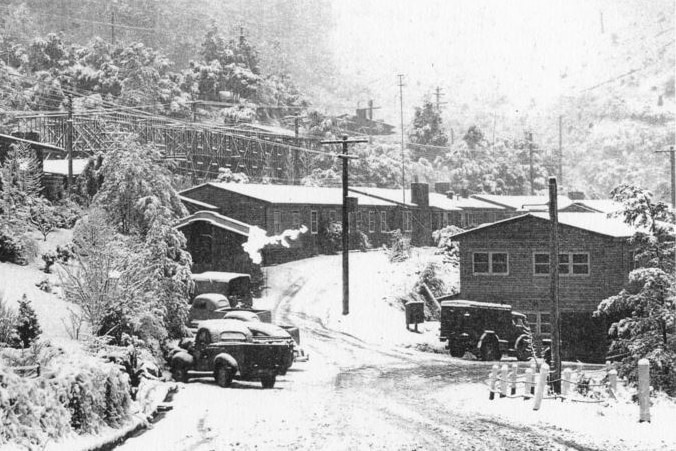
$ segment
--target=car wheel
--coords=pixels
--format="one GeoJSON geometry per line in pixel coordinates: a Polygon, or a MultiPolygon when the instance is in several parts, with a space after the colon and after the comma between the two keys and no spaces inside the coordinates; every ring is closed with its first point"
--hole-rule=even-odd
{"type": "Polygon", "coordinates": [[[465,352],[465,348],[460,346],[450,346],[449,351],[451,356],[454,357],[460,358],[464,356],[465,352]]]}
{"type": "Polygon", "coordinates": [[[188,381],[188,373],[186,368],[182,366],[174,366],[172,369],[171,374],[172,372],[172,377],[175,381],[180,382],[187,383],[188,381]]]}
{"type": "Polygon", "coordinates": [[[215,379],[218,385],[225,388],[230,386],[232,382],[233,378],[233,373],[229,367],[225,365],[220,365],[215,371],[215,379]]]}
{"type": "Polygon", "coordinates": [[[262,387],[266,389],[270,389],[274,387],[276,380],[276,375],[267,375],[265,376],[261,376],[261,381],[262,387]]]}
{"type": "Polygon", "coordinates": [[[481,354],[482,360],[487,361],[497,361],[501,359],[501,354],[498,343],[494,340],[490,340],[482,344],[481,350],[481,354]]]}
{"type": "Polygon", "coordinates": [[[515,351],[516,356],[517,360],[522,361],[527,361],[533,356],[532,351],[532,347],[530,343],[526,340],[521,340],[515,351]]]}

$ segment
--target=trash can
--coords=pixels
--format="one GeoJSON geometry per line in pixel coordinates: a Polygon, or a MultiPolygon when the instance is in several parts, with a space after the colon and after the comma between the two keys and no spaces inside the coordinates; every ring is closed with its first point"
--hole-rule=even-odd
{"type": "Polygon", "coordinates": [[[424,301],[410,300],[405,305],[406,321],[407,329],[409,324],[415,324],[417,329],[417,324],[424,322],[424,301]]]}

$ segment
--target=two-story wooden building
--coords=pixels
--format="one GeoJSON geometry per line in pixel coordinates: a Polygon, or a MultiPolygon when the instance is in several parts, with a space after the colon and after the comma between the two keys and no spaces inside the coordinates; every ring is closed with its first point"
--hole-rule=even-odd
{"type": "MultiPolygon", "coordinates": [[[[601,300],[620,292],[632,267],[631,246],[628,240],[635,231],[619,219],[609,219],[606,214],[592,213],[559,213],[559,254],[561,330],[563,356],[568,359],[599,360],[604,359],[607,343],[607,327],[601,320],[591,317],[601,300]]],[[[455,235],[460,247],[460,298],[476,301],[511,304],[515,310],[527,314],[536,336],[548,338],[551,331],[549,257],[550,221],[546,213],[530,213],[483,226],[455,235]]]]}

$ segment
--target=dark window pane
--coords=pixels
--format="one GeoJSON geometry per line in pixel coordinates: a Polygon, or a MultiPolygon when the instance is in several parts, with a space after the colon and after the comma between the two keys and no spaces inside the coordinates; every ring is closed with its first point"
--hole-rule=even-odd
{"type": "Polygon", "coordinates": [[[559,263],[568,263],[569,261],[569,254],[559,254],[559,263]]]}
{"type": "Polygon", "coordinates": [[[493,262],[492,272],[494,273],[505,274],[507,273],[507,265],[506,263],[498,262],[500,263],[493,262]]]}
{"type": "Polygon", "coordinates": [[[559,273],[562,274],[569,274],[569,267],[566,263],[565,265],[559,265],[559,273]]]}
{"type": "Polygon", "coordinates": [[[474,262],[483,262],[487,263],[489,254],[487,253],[474,253],[474,262]]]}
{"type": "Polygon", "coordinates": [[[506,263],[507,261],[507,254],[505,253],[493,253],[492,255],[492,259],[495,264],[495,262],[506,263]]]}
{"type": "Polygon", "coordinates": [[[549,255],[547,254],[537,253],[539,254],[535,254],[534,259],[535,257],[535,263],[546,264],[550,263],[549,262],[549,255]]]}
{"type": "Polygon", "coordinates": [[[539,265],[535,265],[535,274],[548,274],[549,272],[549,266],[547,263],[546,265],[538,264],[539,265]]]}
{"type": "Polygon", "coordinates": [[[551,333],[551,324],[541,323],[540,329],[540,333],[546,334],[551,333]]]}
{"type": "Polygon", "coordinates": [[[548,323],[550,322],[550,314],[548,313],[541,313],[541,322],[548,323]]]}
{"type": "Polygon", "coordinates": [[[588,274],[589,272],[589,266],[585,264],[586,265],[579,265],[575,264],[577,265],[573,265],[573,273],[576,274],[588,274]]]}
{"type": "Polygon", "coordinates": [[[475,262],[474,267],[474,272],[477,273],[488,273],[489,267],[487,262],[483,263],[479,262],[475,262]]]}
{"type": "Polygon", "coordinates": [[[573,254],[573,263],[588,263],[588,254],[573,254]]]}

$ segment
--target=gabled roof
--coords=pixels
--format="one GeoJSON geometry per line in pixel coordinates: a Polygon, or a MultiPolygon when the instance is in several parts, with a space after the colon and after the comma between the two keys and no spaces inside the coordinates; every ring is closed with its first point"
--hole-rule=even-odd
{"type": "Polygon", "coordinates": [[[218,210],[218,207],[208,203],[199,201],[179,194],[179,198],[182,202],[191,204],[199,207],[206,210],[218,210]]]}
{"type": "Polygon", "coordinates": [[[178,229],[185,227],[195,222],[208,222],[217,227],[223,229],[248,237],[252,226],[212,211],[199,211],[180,220],[174,227],[178,229]]]}
{"type": "MultiPolygon", "coordinates": [[[[326,205],[333,205],[337,206],[342,205],[342,188],[326,187],[316,187],[297,185],[248,184],[210,182],[205,184],[217,188],[233,192],[270,203],[275,204],[303,204],[326,205]]],[[[362,195],[356,195],[359,205],[370,206],[394,206],[395,203],[362,195]]],[[[195,187],[181,192],[183,195],[199,187],[195,187]]]]}
{"type": "MultiPolygon", "coordinates": [[[[599,213],[574,212],[568,213],[560,213],[558,215],[559,224],[584,230],[601,235],[617,238],[628,238],[634,235],[636,229],[628,225],[618,218],[608,218],[607,214],[599,213]]],[[[464,237],[477,233],[482,232],[490,228],[498,228],[507,223],[520,221],[530,218],[535,218],[549,222],[549,215],[546,213],[528,213],[477,227],[473,229],[454,235],[453,239],[464,237]]]]}
{"type": "MultiPolygon", "coordinates": [[[[521,211],[548,211],[549,196],[545,195],[531,196],[513,196],[482,194],[474,194],[471,197],[498,205],[510,209],[521,211]]],[[[564,208],[570,205],[573,201],[566,196],[559,195],[557,198],[557,205],[558,209],[564,208]]]]}
{"type": "Polygon", "coordinates": [[[590,209],[596,212],[603,213],[614,213],[622,209],[622,204],[611,199],[586,199],[573,202],[571,205],[576,206],[588,207],[590,209]]]}

